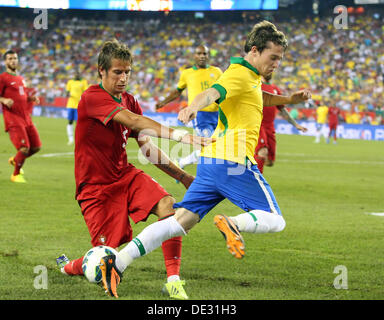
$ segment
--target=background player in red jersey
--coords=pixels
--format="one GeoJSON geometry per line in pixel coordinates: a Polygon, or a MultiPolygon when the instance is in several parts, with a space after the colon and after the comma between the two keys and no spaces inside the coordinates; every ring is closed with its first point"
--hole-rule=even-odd
{"type": "MultiPolygon", "coordinates": [[[[208,144],[213,139],[192,136],[186,132],[165,127],[142,115],[141,107],[135,98],[125,91],[131,73],[132,57],[129,48],[115,40],[104,43],[98,58],[98,69],[101,80],[100,85],[92,85],[82,94],[78,109],[78,120],[75,135],[75,164],[76,198],[80,206],[91,236],[92,246],[105,245],[117,248],[132,239],[132,231],[129,218],[136,222],[145,221],[151,213],[163,219],[174,214],[173,204],[176,200],[148,175],[128,162],[125,147],[129,137],[135,138],[144,155],[161,170],[182,183],[187,189],[195,178],[179,168],[159,149],[152,143],[148,135],[176,140],[186,143],[208,144]]],[[[184,283],[179,277],[181,253],[181,237],[176,237],[164,242],[162,246],[168,278],[165,288],[171,297],[181,299],[188,299],[183,287],[184,283]]],[[[63,271],[69,275],[83,274],[81,266],[83,257],[63,265],[63,271]]],[[[67,262],[65,256],[60,256],[58,262],[59,267],[62,261],[67,262]]]]}
{"type": "Polygon", "coordinates": [[[330,106],[328,109],[328,114],[327,114],[329,129],[329,134],[327,139],[326,142],[329,143],[330,141],[331,136],[333,136],[333,143],[336,144],[337,144],[337,128],[339,120],[340,110],[335,106],[330,106]]]}
{"type": "MultiPolygon", "coordinates": [[[[297,129],[301,131],[306,132],[308,129],[300,125],[291,117],[289,113],[286,109],[284,105],[279,106],[271,106],[263,108],[263,118],[260,129],[259,136],[258,144],[255,150],[255,154],[254,156],[258,166],[259,171],[263,173],[264,165],[273,166],[275,160],[276,152],[276,137],[274,123],[275,118],[278,111],[279,111],[285,119],[297,129]]],[[[269,93],[276,95],[281,95],[282,93],[280,89],[275,85],[270,83],[272,76],[271,74],[268,78],[262,77],[262,90],[269,93]]]]}
{"type": "Polygon", "coordinates": [[[16,156],[10,158],[9,163],[15,168],[11,177],[11,182],[26,183],[23,172],[22,167],[26,159],[41,149],[41,142],[36,128],[32,122],[28,105],[29,101],[35,101],[36,97],[33,95],[29,96],[27,95],[25,82],[22,76],[18,75],[18,56],[16,52],[9,50],[3,55],[5,63],[6,71],[0,75],[0,102],[3,107],[3,114],[5,126],[5,131],[9,133],[10,139],[17,150],[16,156]]]}

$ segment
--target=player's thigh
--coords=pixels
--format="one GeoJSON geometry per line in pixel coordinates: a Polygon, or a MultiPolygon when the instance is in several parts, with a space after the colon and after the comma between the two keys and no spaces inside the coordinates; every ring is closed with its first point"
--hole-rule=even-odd
{"type": "Polygon", "coordinates": [[[67,119],[70,121],[77,121],[77,109],[73,108],[67,108],[67,119]]]}
{"type": "Polygon", "coordinates": [[[220,192],[230,201],[245,211],[260,210],[282,214],[272,190],[268,183],[255,165],[251,165],[248,160],[248,165],[246,166],[236,164],[237,168],[232,168],[232,172],[235,173],[237,169],[238,174],[232,174],[226,176],[222,175],[223,182],[220,185],[220,192]]]}
{"type": "Polygon", "coordinates": [[[102,245],[107,245],[116,248],[125,243],[129,242],[132,238],[132,230],[128,216],[127,209],[124,199],[124,195],[116,195],[112,198],[104,198],[106,197],[85,200],[81,202],[80,207],[81,206],[84,219],[89,231],[91,238],[91,242],[93,246],[102,245]]]}
{"type": "Polygon", "coordinates": [[[274,130],[267,133],[268,154],[268,159],[274,161],[275,161],[276,153],[276,135],[274,130]]]}
{"type": "Polygon", "coordinates": [[[36,149],[41,148],[42,143],[41,142],[39,134],[35,126],[35,125],[32,124],[26,128],[31,149],[36,149]]]}
{"type": "Polygon", "coordinates": [[[175,203],[174,208],[178,209],[179,208],[183,208],[195,214],[199,215],[199,219],[201,219],[220,202],[225,198],[218,192],[216,184],[217,174],[214,164],[203,161],[208,158],[202,157],[200,162],[197,167],[196,177],[185,194],[182,201],[175,203]]]}
{"type": "Polygon", "coordinates": [[[11,141],[17,150],[24,148],[28,149],[30,148],[30,144],[29,137],[27,132],[26,127],[20,126],[14,126],[9,128],[8,133],[11,141]]]}
{"type": "Polygon", "coordinates": [[[152,212],[161,218],[174,213],[173,205],[175,201],[171,195],[157,182],[150,176],[137,168],[133,168],[128,175],[134,174],[134,179],[129,180],[129,184],[125,184],[124,188],[125,188],[127,195],[127,205],[130,218],[136,223],[140,221],[145,221],[152,212]]]}

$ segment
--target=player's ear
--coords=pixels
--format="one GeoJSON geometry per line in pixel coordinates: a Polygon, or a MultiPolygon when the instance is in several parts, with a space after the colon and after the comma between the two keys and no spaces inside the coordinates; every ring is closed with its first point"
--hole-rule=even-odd
{"type": "Polygon", "coordinates": [[[99,67],[98,70],[99,77],[102,78],[103,75],[105,75],[105,70],[101,67],[99,67]]]}

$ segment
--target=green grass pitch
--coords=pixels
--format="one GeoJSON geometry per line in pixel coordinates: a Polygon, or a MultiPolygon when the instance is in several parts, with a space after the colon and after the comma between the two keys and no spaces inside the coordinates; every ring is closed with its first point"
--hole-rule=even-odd
{"type": "MultiPolygon", "coordinates": [[[[181,275],[186,281],[186,290],[191,299],[202,300],[300,300],[304,299],[325,300],[384,299],[383,237],[384,217],[368,214],[384,212],[384,143],[377,141],[339,140],[339,145],[313,144],[314,137],[277,135],[277,158],[274,168],[265,167],[264,176],[271,185],[287,223],[286,229],[282,233],[261,235],[245,234],[246,254],[243,260],[236,260],[228,253],[222,236],[213,225],[213,216],[218,213],[236,215],[242,211],[226,200],[220,204],[184,238],[181,275]],[[334,285],[342,274],[346,276],[343,283],[346,287],[338,289],[334,285]]],[[[55,258],[65,252],[70,259],[81,257],[90,247],[90,238],[77,203],[74,198],[73,146],[66,146],[66,119],[34,118],[44,145],[41,152],[26,161],[24,168],[27,185],[12,184],[9,180],[12,170],[6,160],[16,152],[0,122],[0,300],[46,299],[55,300],[110,299],[99,286],[88,283],[84,277],[69,277],[60,273],[55,263],[55,258]]],[[[126,271],[119,289],[120,299],[155,300],[169,299],[160,292],[166,277],[161,248],[136,261],[126,271]]],[[[127,146],[129,160],[151,175],[180,201],[186,189],[152,165],[144,165],[137,161],[138,148],[133,140],[127,146]]],[[[149,223],[140,223],[133,226],[135,235],[149,223]]],[[[187,170],[194,174],[196,167],[190,166],[187,170]]],[[[148,222],[157,221],[153,216],[148,222]]]]}

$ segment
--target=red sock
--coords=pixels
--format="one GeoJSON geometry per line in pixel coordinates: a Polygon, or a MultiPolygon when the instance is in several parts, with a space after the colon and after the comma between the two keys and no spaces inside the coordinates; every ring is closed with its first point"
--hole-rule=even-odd
{"type": "Polygon", "coordinates": [[[24,162],[27,157],[25,154],[20,151],[19,150],[14,158],[15,163],[13,175],[15,176],[19,174],[20,172],[21,167],[23,166],[24,162]]]}
{"type": "Polygon", "coordinates": [[[167,273],[167,277],[169,277],[173,275],[179,275],[180,273],[181,258],[182,244],[182,238],[180,235],[179,237],[175,237],[165,241],[162,244],[162,248],[164,257],[165,265],[167,273]]]}
{"type": "Polygon", "coordinates": [[[257,156],[255,156],[255,159],[257,163],[258,168],[261,174],[262,172],[263,174],[264,161],[265,163],[264,158],[257,156]]]}
{"type": "Polygon", "coordinates": [[[69,275],[84,275],[82,268],[83,257],[80,258],[75,260],[70,261],[69,263],[64,266],[64,271],[69,275]]]}

